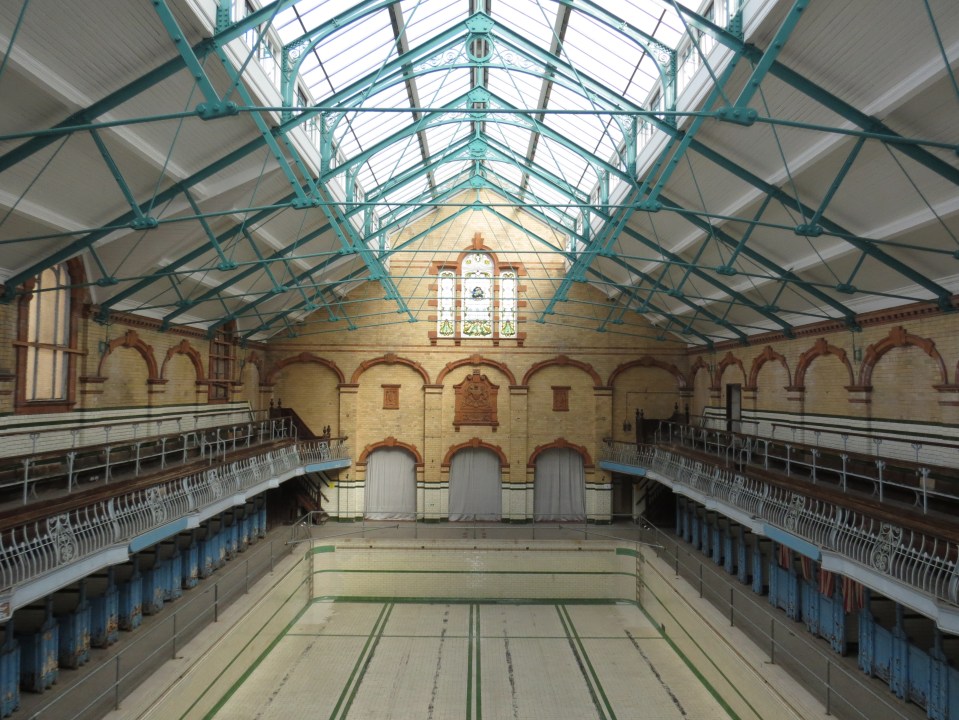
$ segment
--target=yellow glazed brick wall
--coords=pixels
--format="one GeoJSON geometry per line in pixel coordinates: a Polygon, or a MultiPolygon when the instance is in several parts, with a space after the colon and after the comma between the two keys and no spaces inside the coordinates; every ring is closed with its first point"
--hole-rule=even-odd
{"type": "MultiPolygon", "coordinates": [[[[791,413],[802,412],[863,418],[954,424],[958,419],[955,390],[943,385],[956,385],[959,356],[959,318],[953,313],[912,317],[905,313],[901,320],[896,317],[864,327],[861,332],[844,331],[809,335],[794,339],[769,342],[768,347],[785,357],[794,385],[802,353],[813,352],[818,341],[844,352],[851,367],[851,375],[835,354],[822,355],[810,361],[805,376],[805,393],[789,393],[783,390],[785,374],[776,360],[767,361],[758,377],[754,410],[791,413]],[[845,388],[859,385],[870,350],[893,338],[907,336],[931,345],[934,358],[918,345],[894,346],[878,359],[872,371],[871,390],[851,391],[845,388]]],[[[765,351],[767,345],[757,345],[690,355],[690,364],[700,359],[715,366],[728,352],[741,360],[748,375],[755,359],[765,351]]],[[[711,402],[702,370],[697,375],[691,411],[698,414],[711,402]]]]}
{"type": "Polygon", "coordinates": [[[337,431],[338,386],[339,380],[334,371],[325,366],[313,363],[298,363],[283,367],[274,379],[273,393],[275,401],[282,401],[283,405],[295,409],[309,428],[319,435],[324,425],[330,425],[337,431]]]}
{"type": "MultiPolygon", "coordinates": [[[[566,269],[561,263],[542,264],[533,252],[542,249],[521,232],[490,220],[481,213],[467,213],[418,242],[416,253],[399,253],[390,259],[393,274],[417,276],[398,284],[418,322],[348,330],[345,323],[331,323],[323,311],[297,326],[298,338],[283,337],[270,342],[265,355],[267,369],[306,352],[336,365],[353,388],[344,388],[336,403],[325,401],[331,386],[324,385],[323,400],[311,399],[318,391],[303,380],[296,381],[297,392],[289,391],[292,368],[320,367],[306,363],[285,366],[272,392],[300,414],[317,418],[317,425],[333,424],[335,432],[348,436],[356,458],[367,447],[394,437],[424,453],[426,482],[441,482],[440,462],[455,446],[475,440],[500,448],[511,464],[510,477],[520,483],[526,476],[525,464],[537,446],[560,439],[585,448],[595,462],[601,437],[622,435],[623,409],[612,413],[603,408],[628,406],[626,395],[644,373],[632,371],[621,374],[612,398],[597,398],[594,376],[576,364],[591,367],[602,388],[619,365],[648,355],[687,371],[686,351],[682,343],[655,341],[655,331],[637,315],[627,319],[629,335],[617,332],[597,333],[592,330],[608,317],[610,306],[605,295],[585,284],[573,284],[569,297],[589,300],[591,305],[558,303],[557,314],[565,314],[561,321],[534,322],[546,298],[551,298],[566,269]],[[501,263],[524,263],[527,273],[520,280],[528,306],[520,308],[520,332],[526,333],[525,341],[484,339],[440,340],[431,345],[429,332],[436,329],[435,319],[433,262],[455,262],[477,232],[501,263]],[[499,387],[497,405],[499,427],[454,427],[455,386],[476,369],[499,387]],[[383,410],[383,384],[400,384],[400,410],[383,410]],[[553,386],[570,386],[570,412],[553,412],[553,386]],[[563,363],[544,366],[530,376],[529,387],[511,392],[511,385],[522,385],[525,376],[540,363],[563,363]],[[421,374],[409,365],[421,367],[430,385],[441,384],[429,397],[421,374]]],[[[396,315],[396,304],[385,300],[379,283],[367,283],[350,292],[352,314],[385,312],[396,315]]],[[[658,371],[662,378],[651,375],[645,386],[656,384],[657,405],[670,413],[680,396],[675,382],[665,371],[658,371]]],[[[428,227],[434,219],[426,216],[393,241],[394,246],[428,227]]],[[[561,242],[548,228],[525,221],[539,236],[561,242]]]]}

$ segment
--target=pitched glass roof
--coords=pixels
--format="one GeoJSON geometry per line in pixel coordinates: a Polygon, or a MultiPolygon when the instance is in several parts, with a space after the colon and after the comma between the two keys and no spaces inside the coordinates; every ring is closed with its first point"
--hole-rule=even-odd
{"type": "Polygon", "coordinates": [[[623,130],[617,119],[594,111],[610,108],[610,99],[597,96],[594,83],[606,85],[610,98],[621,97],[638,106],[644,104],[659,80],[659,71],[647,48],[653,41],[673,49],[684,35],[682,23],[669,3],[635,0],[617,3],[613,12],[596,3],[568,3],[543,0],[514,0],[510,2],[478,2],[474,0],[405,0],[397,4],[340,0],[301,0],[281,10],[272,24],[284,45],[322,36],[302,54],[298,80],[316,106],[346,105],[344,114],[337,119],[332,138],[341,161],[365,157],[355,175],[360,192],[394,203],[425,199],[442,180],[473,170],[489,178],[502,178],[544,203],[569,203],[574,190],[584,199],[598,183],[597,172],[583,152],[605,161],[616,157],[623,143],[623,130]],[[393,191],[382,191],[385,182],[470,138],[481,138],[486,145],[457,153],[437,169],[393,191]],[[487,113],[472,123],[452,122],[422,127],[423,112],[452,106],[485,108],[487,113]],[[465,23],[479,9],[492,19],[491,33],[465,23]],[[478,102],[464,97],[479,86],[492,95],[478,102]],[[358,82],[365,86],[358,94],[350,87],[358,82]],[[495,107],[511,111],[493,114],[495,107]],[[557,74],[553,60],[563,66],[557,74]]]}

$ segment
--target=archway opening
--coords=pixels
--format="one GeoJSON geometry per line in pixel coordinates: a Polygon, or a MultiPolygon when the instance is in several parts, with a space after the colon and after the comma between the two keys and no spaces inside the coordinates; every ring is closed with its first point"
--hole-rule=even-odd
{"type": "Polygon", "coordinates": [[[585,475],[583,457],[571,448],[550,448],[539,455],[536,460],[534,480],[534,521],[585,521],[585,475]]]}
{"type": "Polygon", "coordinates": [[[455,453],[450,464],[449,521],[500,521],[502,516],[502,490],[500,460],[496,453],[484,448],[463,448],[455,453]]]}
{"type": "Polygon", "coordinates": [[[365,517],[374,520],[414,520],[416,516],[416,485],[415,458],[407,451],[401,448],[378,448],[370,454],[367,461],[365,495],[365,517]]]}

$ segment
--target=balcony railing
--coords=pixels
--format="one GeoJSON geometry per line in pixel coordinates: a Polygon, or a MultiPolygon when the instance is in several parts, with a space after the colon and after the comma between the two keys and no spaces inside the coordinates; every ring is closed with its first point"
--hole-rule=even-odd
{"type": "Polygon", "coordinates": [[[0,533],[0,587],[10,589],[105,550],[127,545],[135,538],[210,507],[229,497],[239,495],[269,480],[297,470],[307,464],[350,458],[349,448],[344,441],[308,443],[301,447],[293,445],[229,463],[221,463],[198,472],[125,493],[37,521],[19,525],[0,533]]]}
{"type": "Polygon", "coordinates": [[[73,493],[77,489],[86,489],[156,473],[176,465],[205,460],[210,463],[227,460],[228,454],[260,444],[293,437],[293,428],[288,420],[280,418],[194,429],[176,433],[143,437],[134,436],[110,443],[9,457],[0,460],[0,505],[24,505],[41,500],[40,491],[47,497],[73,493]]]}
{"type": "MultiPolygon", "coordinates": [[[[659,425],[655,435],[656,442],[679,446],[714,456],[725,466],[745,470],[750,467],[781,473],[790,478],[799,478],[815,484],[831,485],[843,492],[857,492],[876,497],[881,501],[894,500],[912,504],[923,512],[955,512],[959,507],[959,470],[930,462],[941,456],[942,449],[950,446],[944,443],[914,443],[916,461],[851,452],[844,449],[805,444],[798,442],[663,421],[659,425]],[[930,457],[922,456],[924,450],[930,457]]],[[[875,443],[878,452],[882,441],[875,443]]]]}
{"type": "Polygon", "coordinates": [[[954,605],[959,604],[959,574],[957,568],[959,545],[934,535],[904,528],[895,524],[882,521],[843,506],[750,477],[732,468],[695,459],[667,449],[623,443],[605,444],[601,458],[606,461],[651,470],[676,485],[688,487],[700,495],[719,501],[759,522],[767,523],[825,550],[833,552],[918,591],[954,605]]]}

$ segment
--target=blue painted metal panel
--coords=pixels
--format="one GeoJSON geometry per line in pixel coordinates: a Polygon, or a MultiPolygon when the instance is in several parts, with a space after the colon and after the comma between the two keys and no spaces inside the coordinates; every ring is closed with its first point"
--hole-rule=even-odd
{"type": "Polygon", "coordinates": [[[716,565],[722,564],[722,553],[723,549],[722,532],[718,518],[713,520],[711,531],[711,558],[716,565]]]}
{"type": "Polygon", "coordinates": [[[20,647],[14,636],[13,622],[9,621],[6,627],[3,644],[0,648],[0,717],[7,717],[20,707],[20,647]]]}
{"type": "Polygon", "coordinates": [[[90,599],[91,607],[91,643],[93,647],[103,648],[113,644],[118,640],[119,632],[118,620],[119,608],[119,592],[116,586],[111,569],[106,589],[102,595],[94,596],[90,599]]]}
{"type": "Polygon", "coordinates": [[[766,564],[763,558],[761,545],[758,537],[754,536],[753,540],[752,557],[752,586],[755,593],[761,596],[766,590],[766,580],[764,577],[764,571],[766,564]]]}
{"type": "Polygon", "coordinates": [[[155,563],[153,567],[146,569],[142,574],[142,609],[144,615],[152,615],[161,611],[165,600],[166,593],[165,580],[168,584],[168,577],[163,568],[163,560],[155,563]]]}
{"type": "Polygon", "coordinates": [[[91,623],[92,617],[91,606],[82,592],[77,607],[73,611],[57,617],[59,629],[58,634],[58,667],[75,669],[87,663],[90,659],[91,637],[91,623]]]}
{"type": "Polygon", "coordinates": [[[748,584],[750,580],[749,571],[750,565],[749,548],[749,544],[744,530],[740,530],[740,535],[737,541],[737,576],[739,581],[743,584],[748,584]]]}
{"type": "Polygon", "coordinates": [[[898,698],[904,699],[908,696],[909,682],[909,666],[910,654],[908,638],[900,625],[896,625],[891,634],[891,657],[889,682],[890,688],[898,698]]]}
{"type": "Polygon", "coordinates": [[[185,589],[191,589],[197,585],[199,576],[199,561],[200,555],[198,542],[194,536],[191,540],[190,544],[185,550],[182,557],[181,566],[181,575],[182,587],[185,589]]]}
{"type": "Polygon", "coordinates": [[[927,652],[913,644],[908,644],[906,669],[908,690],[907,696],[910,701],[922,707],[928,707],[932,672],[932,660],[927,652]]]}
{"type": "Polygon", "coordinates": [[[804,540],[771,525],[763,524],[763,534],[770,539],[778,543],[786,546],[815,561],[821,560],[821,553],[818,547],[804,540]]]}
{"type": "Polygon", "coordinates": [[[735,573],[735,561],[737,557],[734,552],[734,546],[736,541],[734,537],[737,531],[729,523],[723,528],[722,539],[723,554],[724,564],[724,568],[729,575],[735,573]]]}
{"type": "Polygon", "coordinates": [[[185,517],[153,530],[132,540],[129,547],[131,553],[135,553],[158,544],[165,539],[171,536],[188,529],[189,519],[185,517]]]}
{"type": "Polygon", "coordinates": [[[238,518],[234,515],[231,523],[225,529],[225,553],[227,561],[235,558],[239,550],[238,518]]]}
{"type": "MultiPolygon", "coordinates": [[[[644,468],[605,461],[601,461],[599,466],[603,469],[622,474],[638,477],[645,477],[647,473],[646,469],[644,468]]],[[[326,463],[313,465],[309,465],[304,468],[306,472],[321,472],[329,470],[346,468],[350,467],[351,461],[347,460],[336,464],[332,463],[326,463]]]]}
{"type": "Polygon", "coordinates": [[[167,588],[166,600],[174,600],[182,596],[183,587],[182,583],[183,567],[183,556],[180,552],[178,547],[174,545],[172,554],[168,560],[167,588]]]}
{"type": "Polygon", "coordinates": [[[868,603],[859,613],[858,644],[858,663],[860,670],[871,676],[875,674],[873,670],[876,652],[875,647],[876,642],[875,637],[877,624],[868,607],[868,603]]]}
{"type": "Polygon", "coordinates": [[[891,684],[892,680],[893,650],[893,639],[891,631],[876,623],[873,628],[873,653],[870,673],[891,684]]]}
{"type": "Polygon", "coordinates": [[[142,593],[143,589],[142,576],[135,563],[132,572],[127,580],[119,583],[118,614],[118,625],[121,630],[132,631],[139,627],[142,622],[143,611],[142,602],[142,593]]]}
{"type": "Polygon", "coordinates": [[[52,597],[47,599],[46,609],[42,623],[33,631],[17,637],[21,648],[20,663],[20,682],[23,689],[33,692],[41,693],[52,685],[57,680],[59,672],[58,660],[59,648],[59,629],[53,614],[52,597]]]}

